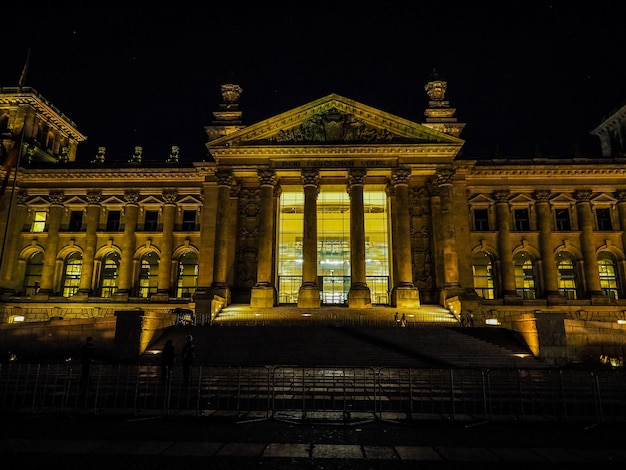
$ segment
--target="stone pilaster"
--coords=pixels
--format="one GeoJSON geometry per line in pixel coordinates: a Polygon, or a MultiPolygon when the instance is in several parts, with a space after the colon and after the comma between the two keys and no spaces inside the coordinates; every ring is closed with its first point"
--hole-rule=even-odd
{"type": "Polygon", "coordinates": [[[500,267],[502,283],[502,294],[505,300],[516,301],[520,299],[516,292],[515,275],[515,268],[513,259],[511,233],[511,212],[508,200],[511,193],[507,190],[500,190],[493,193],[495,201],[497,232],[498,230],[498,249],[500,261],[500,267]]]}
{"type": "Polygon", "coordinates": [[[591,298],[602,297],[602,293],[596,253],[596,248],[593,235],[594,223],[594,218],[591,206],[591,202],[592,190],[579,190],[575,193],[577,201],[576,207],[580,232],[580,244],[583,256],[584,266],[583,266],[586,284],[586,297],[591,298]]]}
{"type": "Polygon", "coordinates": [[[547,299],[558,300],[559,295],[558,284],[558,273],[554,256],[552,241],[552,214],[550,202],[550,190],[539,190],[534,193],[536,202],[535,206],[536,210],[539,233],[539,245],[541,257],[541,265],[543,276],[543,294],[547,299]]]}
{"type": "Polygon", "coordinates": [[[171,288],[173,268],[173,262],[172,258],[173,248],[173,234],[176,218],[177,203],[178,194],[176,190],[165,190],[162,195],[164,203],[162,217],[162,236],[160,245],[161,255],[158,273],[157,286],[157,293],[151,297],[152,300],[167,301],[171,293],[171,288]]]}
{"type": "Polygon", "coordinates": [[[91,191],[86,194],[88,204],[86,212],[86,230],[84,247],[82,261],[82,267],[80,283],[78,292],[73,296],[73,300],[85,300],[91,293],[93,288],[92,281],[93,277],[95,253],[97,246],[97,232],[100,220],[100,216],[102,208],[100,204],[102,197],[101,191],[91,191]]]}
{"type": "Polygon", "coordinates": [[[234,176],[230,170],[220,170],[215,173],[218,181],[218,214],[216,224],[216,255],[214,259],[214,276],[211,288],[211,293],[222,298],[226,305],[230,304],[230,291],[227,282],[229,252],[228,251],[231,244],[229,240],[233,235],[229,233],[230,229],[232,215],[230,208],[230,194],[234,181],[234,176]]]}
{"type": "Polygon", "coordinates": [[[64,211],[63,205],[65,197],[63,191],[55,191],[49,193],[50,206],[48,220],[48,234],[45,247],[44,262],[42,269],[41,287],[38,295],[51,295],[54,291],[54,279],[59,240],[59,232],[62,222],[64,211]]]}
{"type": "Polygon", "coordinates": [[[113,294],[112,299],[122,301],[127,300],[132,291],[133,285],[134,254],[136,249],[136,229],[139,212],[139,191],[127,191],[124,195],[124,199],[126,204],[124,208],[124,232],[122,242],[122,252],[120,262],[119,287],[116,293],[113,294]]]}

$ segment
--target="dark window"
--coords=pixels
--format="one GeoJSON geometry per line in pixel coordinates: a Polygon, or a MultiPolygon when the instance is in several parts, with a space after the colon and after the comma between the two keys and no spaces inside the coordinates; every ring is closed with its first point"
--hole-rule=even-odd
{"type": "Polygon", "coordinates": [[[156,231],[158,228],[158,211],[146,211],[145,215],[144,230],[147,231],[156,231]]]}
{"type": "Polygon", "coordinates": [[[599,231],[612,231],[612,226],[610,214],[610,209],[603,208],[601,209],[596,209],[597,226],[599,231]]]}
{"type": "Polygon", "coordinates": [[[488,209],[474,209],[474,227],[476,231],[489,231],[488,209]]]}
{"type": "Polygon", "coordinates": [[[109,211],[108,210],[106,227],[106,231],[119,231],[120,227],[121,211],[117,210],[109,211]]]}
{"type": "Polygon", "coordinates": [[[183,210],[182,231],[191,231],[195,230],[196,220],[196,210],[183,210]]]}
{"type": "Polygon", "coordinates": [[[529,213],[528,209],[515,209],[514,214],[515,230],[520,231],[530,231],[530,226],[529,213]]]}
{"type": "Polygon", "coordinates": [[[83,211],[71,211],[70,216],[69,227],[69,231],[80,231],[82,227],[83,215],[83,211]]]}
{"type": "Polygon", "coordinates": [[[570,218],[569,209],[555,209],[556,225],[556,230],[561,231],[567,231],[571,230],[570,218]]]}

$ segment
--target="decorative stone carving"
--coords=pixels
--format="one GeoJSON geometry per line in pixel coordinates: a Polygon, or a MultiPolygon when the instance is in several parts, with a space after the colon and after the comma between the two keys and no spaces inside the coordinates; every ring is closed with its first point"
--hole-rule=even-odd
{"type": "Polygon", "coordinates": [[[277,180],[276,172],[273,170],[262,169],[257,171],[257,173],[261,186],[272,186],[272,187],[276,184],[277,180]]]}
{"type": "Polygon", "coordinates": [[[230,170],[218,170],[215,174],[219,186],[226,186],[230,187],[232,186],[234,181],[234,177],[232,171],[230,170]]]}
{"type": "Polygon", "coordinates": [[[135,146],[133,155],[129,161],[129,163],[141,163],[142,159],[143,147],[139,146],[135,146]]]}
{"type": "Polygon", "coordinates": [[[590,202],[591,200],[592,194],[593,194],[591,190],[584,189],[586,190],[578,190],[575,192],[575,196],[578,202],[590,202]]]}
{"type": "Polygon", "coordinates": [[[534,192],[534,199],[538,202],[549,202],[550,198],[551,192],[550,190],[538,190],[534,192]]]}
{"type": "Polygon", "coordinates": [[[170,153],[166,161],[168,163],[178,163],[179,161],[179,146],[173,145],[171,148],[170,153]]]}
{"type": "Polygon", "coordinates": [[[245,189],[241,191],[239,201],[239,211],[242,216],[249,217],[254,217],[258,215],[260,208],[260,190],[256,189],[256,190],[245,189]]]}
{"type": "Polygon", "coordinates": [[[51,204],[56,205],[63,205],[65,199],[64,192],[62,191],[51,191],[49,194],[49,199],[51,204]]]}
{"type": "Polygon", "coordinates": [[[178,192],[175,190],[164,190],[162,194],[163,199],[166,204],[175,204],[177,200],[178,196],[178,192]]]}
{"type": "Polygon", "coordinates": [[[93,159],[92,163],[104,163],[106,158],[106,147],[102,146],[97,148],[99,149],[98,150],[94,160],[93,159]]]}
{"type": "Polygon", "coordinates": [[[316,115],[294,128],[281,130],[276,136],[269,138],[270,141],[281,142],[332,142],[336,141],[353,142],[390,142],[394,137],[387,129],[377,129],[367,125],[366,123],[350,114],[344,113],[335,109],[333,109],[316,115]]]}
{"type": "Polygon", "coordinates": [[[619,190],[615,192],[615,194],[616,198],[620,201],[618,202],[626,202],[626,190],[619,190]]]}
{"type": "Polygon", "coordinates": [[[102,195],[101,191],[88,191],[86,197],[88,201],[89,204],[98,204],[100,203],[102,199],[102,195]]]}
{"type": "Polygon", "coordinates": [[[509,199],[510,195],[510,191],[506,190],[499,190],[493,192],[493,196],[497,203],[507,203],[509,199]]]}
{"type": "Polygon", "coordinates": [[[320,179],[319,170],[317,169],[303,169],[301,172],[301,177],[302,183],[304,187],[309,186],[314,186],[319,189],[319,183],[320,179]]]}
{"type": "Polygon", "coordinates": [[[221,92],[224,103],[229,104],[233,104],[238,102],[243,91],[243,90],[239,85],[233,84],[222,84],[221,87],[221,92]]]}
{"type": "Polygon", "coordinates": [[[126,191],[123,197],[126,203],[129,204],[138,204],[139,196],[139,192],[137,191],[126,191]]]}
{"type": "Polygon", "coordinates": [[[17,194],[17,203],[20,204],[26,204],[29,198],[29,197],[26,191],[22,190],[19,190],[17,194]]]}
{"type": "Polygon", "coordinates": [[[403,168],[398,168],[393,170],[391,175],[392,181],[394,186],[403,185],[408,185],[410,178],[411,173],[409,169],[403,168]]]}
{"type": "Polygon", "coordinates": [[[67,163],[69,160],[69,149],[67,146],[63,146],[60,150],[61,150],[58,161],[61,163],[67,163]]]}
{"type": "Polygon", "coordinates": [[[437,184],[441,187],[444,186],[448,186],[452,185],[453,179],[455,174],[455,170],[451,169],[439,169],[436,173],[437,184]]]}

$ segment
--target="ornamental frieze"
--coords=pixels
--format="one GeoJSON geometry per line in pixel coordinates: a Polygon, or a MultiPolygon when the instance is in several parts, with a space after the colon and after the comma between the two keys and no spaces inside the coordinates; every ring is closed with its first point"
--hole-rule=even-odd
{"type": "Polygon", "coordinates": [[[280,130],[277,135],[269,138],[268,140],[274,142],[305,143],[335,142],[339,141],[346,142],[356,142],[379,143],[391,142],[395,136],[385,129],[377,129],[368,125],[363,121],[350,114],[342,112],[336,109],[332,109],[323,113],[315,115],[298,126],[290,129],[280,130]]]}

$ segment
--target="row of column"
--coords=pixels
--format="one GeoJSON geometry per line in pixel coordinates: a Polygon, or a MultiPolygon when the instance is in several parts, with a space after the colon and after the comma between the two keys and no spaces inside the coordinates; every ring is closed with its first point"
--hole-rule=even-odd
{"type": "MultiPolygon", "coordinates": [[[[276,303],[276,291],[273,281],[275,221],[274,204],[274,191],[278,181],[275,171],[265,169],[257,171],[260,187],[259,235],[257,261],[257,282],[251,292],[251,307],[273,307],[276,303]]],[[[412,281],[412,273],[408,187],[410,170],[406,169],[393,170],[392,178],[395,194],[395,201],[392,207],[396,256],[396,271],[397,281],[395,289],[401,306],[417,307],[419,300],[418,292],[412,281]],[[402,305],[407,302],[411,305],[402,305]]],[[[365,240],[365,216],[363,190],[367,173],[365,169],[353,169],[348,176],[347,190],[350,196],[350,241],[351,283],[348,299],[349,307],[371,307],[370,290],[366,283],[365,240]]],[[[317,201],[320,185],[320,174],[318,169],[305,169],[300,173],[304,193],[302,283],[299,290],[298,308],[315,308],[320,306],[320,287],[317,283],[318,278],[317,239],[317,201]]],[[[226,299],[229,298],[226,275],[230,235],[226,231],[230,214],[228,201],[233,180],[232,172],[225,170],[216,172],[219,187],[216,244],[216,254],[214,262],[212,292],[226,299]]]]}

